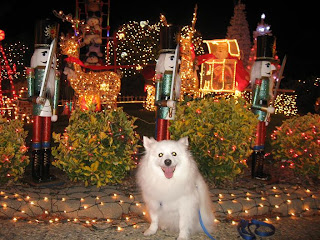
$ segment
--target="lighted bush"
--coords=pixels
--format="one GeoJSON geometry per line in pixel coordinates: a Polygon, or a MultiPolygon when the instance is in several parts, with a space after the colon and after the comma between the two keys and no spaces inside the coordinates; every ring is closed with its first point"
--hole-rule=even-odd
{"type": "Polygon", "coordinates": [[[26,156],[27,148],[25,142],[26,137],[28,132],[23,129],[23,122],[19,120],[8,120],[0,115],[0,183],[5,183],[12,182],[16,181],[23,176],[26,167],[29,163],[29,158],[30,157],[26,156]]]}
{"type": "Polygon", "coordinates": [[[251,148],[251,142],[254,135],[258,119],[247,107],[244,100],[240,98],[238,99],[231,98],[227,99],[223,98],[218,99],[209,98],[194,101],[184,102],[177,106],[176,120],[172,121],[170,129],[173,139],[178,139],[184,136],[188,136],[190,141],[190,148],[194,157],[198,164],[200,170],[207,179],[217,182],[228,179],[232,179],[241,173],[246,166],[246,160],[252,151],[251,148]]]}
{"type": "Polygon", "coordinates": [[[298,116],[285,120],[281,126],[277,128],[271,136],[272,138],[272,151],[274,159],[284,163],[287,162],[292,169],[298,174],[301,174],[305,176],[320,178],[320,116],[316,114],[309,114],[308,115],[298,116]]]}
{"type": "Polygon", "coordinates": [[[53,134],[54,141],[60,144],[53,148],[52,153],[56,160],[52,164],[57,167],[64,170],[72,181],[82,181],[87,185],[95,185],[98,187],[111,183],[119,183],[135,165],[134,156],[137,150],[139,137],[134,130],[134,118],[129,118],[120,107],[115,110],[108,110],[97,112],[91,110],[87,111],[76,110],[72,114],[67,127],[65,133],[61,134],[53,134]]]}

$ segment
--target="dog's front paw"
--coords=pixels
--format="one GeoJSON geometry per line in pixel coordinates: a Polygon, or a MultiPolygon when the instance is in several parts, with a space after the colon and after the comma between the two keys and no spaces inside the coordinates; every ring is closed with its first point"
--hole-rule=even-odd
{"type": "Polygon", "coordinates": [[[178,237],[177,240],[188,240],[189,238],[188,234],[186,233],[182,233],[180,232],[178,237]]]}
{"type": "Polygon", "coordinates": [[[164,231],[168,230],[167,229],[167,227],[165,226],[160,226],[160,229],[164,231]]]}
{"type": "Polygon", "coordinates": [[[190,238],[186,237],[180,237],[180,236],[176,239],[179,240],[188,240],[190,238]]]}
{"type": "Polygon", "coordinates": [[[156,233],[157,229],[155,229],[151,227],[150,227],[144,232],[144,236],[148,236],[152,235],[156,233]]]}

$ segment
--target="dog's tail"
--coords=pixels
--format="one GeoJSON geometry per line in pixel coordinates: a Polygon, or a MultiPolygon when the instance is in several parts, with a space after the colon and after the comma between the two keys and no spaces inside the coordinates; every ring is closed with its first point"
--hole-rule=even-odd
{"type": "Polygon", "coordinates": [[[199,194],[200,200],[200,212],[203,224],[209,233],[213,232],[214,220],[213,207],[212,202],[210,197],[210,193],[206,184],[202,177],[203,176],[200,176],[197,182],[197,186],[199,194]]]}

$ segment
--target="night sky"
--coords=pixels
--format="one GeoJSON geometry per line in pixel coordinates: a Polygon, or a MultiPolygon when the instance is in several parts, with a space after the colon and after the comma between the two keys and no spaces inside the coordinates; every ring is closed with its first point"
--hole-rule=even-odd
{"type": "MultiPolygon", "coordinates": [[[[320,63],[319,59],[320,53],[320,41],[316,34],[319,35],[319,22],[318,5],[317,1],[306,0],[302,1],[290,1],[272,0],[268,1],[252,0],[241,0],[246,6],[247,19],[251,32],[255,29],[262,13],[266,13],[266,18],[265,22],[270,25],[274,36],[277,38],[277,53],[281,60],[286,53],[288,58],[285,76],[291,79],[298,79],[313,76],[320,77],[320,63]]],[[[206,0],[190,1],[155,1],[151,0],[147,1],[127,1],[111,0],[111,14],[110,18],[111,32],[116,31],[120,25],[131,20],[150,20],[151,23],[158,21],[161,12],[165,15],[169,23],[175,24],[181,26],[187,25],[191,23],[194,7],[197,2],[198,5],[198,16],[196,25],[196,29],[201,32],[203,39],[216,39],[225,37],[230,20],[233,15],[235,0],[230,0],[210,1],[206,0]]],[[[62,10],[65,14],[70,13],[74,15],[75,9],[75,0],[61,0],[47,1],[33,0],[29,1],[15,0],[6,0],[0,2],[0,29],[5,30],[6,34],[6,41],[13,41],[22,40],[32,46],[35,20],[48,17],[55,18],[52,14],[52,10],[62,10]]],[[[71,28],[70,23],[63,23],[61,29],[71,28]]]]}

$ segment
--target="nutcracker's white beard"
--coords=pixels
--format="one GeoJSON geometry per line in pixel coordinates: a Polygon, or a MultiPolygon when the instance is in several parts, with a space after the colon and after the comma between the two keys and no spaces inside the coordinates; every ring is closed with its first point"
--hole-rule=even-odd
{"type": "Polygon", "coordinates": [[[252,66],[251,70],[250,79],[250,83],[252,88],[254,87],[255,81],[256,79],[260,79],[261,77],[261,66],[262,62],[260,61],[256,61],[252,66]]]}

